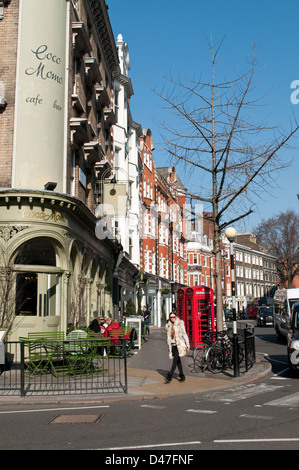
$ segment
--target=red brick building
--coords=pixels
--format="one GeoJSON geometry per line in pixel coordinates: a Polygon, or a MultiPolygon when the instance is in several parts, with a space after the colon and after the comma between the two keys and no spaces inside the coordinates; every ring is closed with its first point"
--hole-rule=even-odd
{"type": "Polygon", "coordinates": [[[179,286],[187,284],[186,229],[185,204],[186,198],[186,192],[173,166],[156,168],[153,156],[154,145],[151,130],[145,129],[141,138],[143,170],[141,188],[141,195],[142,205],[140,225],[141,234],[140,259],[141,282],[141,289],[142,303],[150,306],[152,313],[152,320],[155,324],[160,325],[162,311],[167,316],[170,311],[175,300],[175,294],[179,286]]]}

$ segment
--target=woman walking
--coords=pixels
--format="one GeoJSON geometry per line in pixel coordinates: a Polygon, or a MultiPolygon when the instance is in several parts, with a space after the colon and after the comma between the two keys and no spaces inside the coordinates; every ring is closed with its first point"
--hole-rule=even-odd
{"type": "Polygon", "coordinates": [[[167,375],[165,379],[168,384],[172,379],[173,374],[177,366],[178,367],[179,373],[179,379],[182,383],[185,379],[185,375],[183,374],[183,370],[181,361],[181,357],[186,356],[186,350],[190,350],[189,339],[185,330],[184,322],[177,317],[175,313],[171,312],[169,316],[169,320],[166,326],[168,349],[169,347],[169,358],[173,360],[172,366],[170,371],[167,375]]]}

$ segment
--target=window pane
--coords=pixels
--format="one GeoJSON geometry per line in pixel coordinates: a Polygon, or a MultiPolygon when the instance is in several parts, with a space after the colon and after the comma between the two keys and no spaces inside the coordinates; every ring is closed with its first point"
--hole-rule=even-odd
{"type": "Polygon", "coordinates": [[[15,264],[39,265],[56,266],[56,262],[55,251],[53,245],[49,241],[42,239],[38,239],[23,245],[15,259],[15,264]]]}
{"type": "Polygon", "coordinates": [[[17,274],[16,283],[16,315],[37,316],[37,285],[38,275],[34,273],[21,273],[17,274]]]}

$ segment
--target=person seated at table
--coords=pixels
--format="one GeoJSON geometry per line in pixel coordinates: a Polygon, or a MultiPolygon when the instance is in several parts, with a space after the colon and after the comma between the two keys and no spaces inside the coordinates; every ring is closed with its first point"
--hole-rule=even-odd
{"type": "Polygon", "coordinates": [[[126,344],[131,346],[132,348],[134,345],[134,340],[135,342],[138,338],[137,332],[135,328],[133,326],[130,330],[126,333],[124,337],[126,341],[126,344]]]}
{"type": "Polygon", "coordinates": [[[100,329],[101,333],[103,334],[106,328],[106,326],[104,324],[104,319],[101,315],[101,317],[99,317],[98,322],[100,329]]]}
{"type": "Polygon", "coordinates": [[[97,334],[102,335],[101,329],[99,323],[97,319],[93,319],[89,326],[89,330],[94,333],[99,333],[97,334]]]}
{"type": "Polygon", "coordinates": [[[105,321],[104,319],[104,324],[102,325],[106,328],[105,329],[111,324],[112,320],[112,318],[108,317],[105,321]]]}
{"type": "MultiPolygon", "coordinates": [[[[114,319],[107,327],[105,330],[104,335],[104,337],[110,337],[110,331],[113,330],[122,330],[123,332],[123,328],[120,326],[119,321],[118,319],[114,319]]],[[[120,341],[116,339],[111,341],[111,344],[118,344],[119,342],[120,341]]]]}

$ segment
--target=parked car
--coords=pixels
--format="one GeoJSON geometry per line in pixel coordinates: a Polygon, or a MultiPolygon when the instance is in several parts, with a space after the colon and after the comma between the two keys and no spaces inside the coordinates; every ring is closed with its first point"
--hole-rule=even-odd
{"type": "Polygon", "coordinates": [[[228,321],[233,319],[233,313],[232,311],[228,309],[224,309],[224,314],[225,320],[227,320],[228,321]]]}
{"type": "Polygon", "coordinates": [[[258,312],[258,307],[248,307],[247,310],[247,315],[249,319],[253,319],[256,318],[257,310],[258,312]]]}
{"type": "Polygon", "coordinates": [[[288,360],[289,369],[292,376],[299,376],[299,301],[292,306],[290,322],[285,322],[281,324],[281,327],[286,330],[288,342],[287,350],[288,360]]]}
{"type": "Polygon", "coordinates": [[[258,311],[256,315],[257,325],[258,326],[263,326],[272,325],[274,324],[273,319],[273,307],[271,306],[262,306],[258,308],[258,311]]]}

